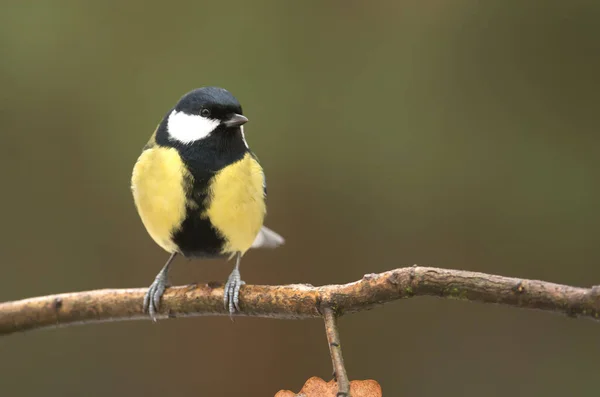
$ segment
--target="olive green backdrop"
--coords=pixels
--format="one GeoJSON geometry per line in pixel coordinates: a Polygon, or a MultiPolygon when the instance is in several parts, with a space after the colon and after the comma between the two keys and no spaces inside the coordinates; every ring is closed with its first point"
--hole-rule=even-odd
{"type": "MultiPolygon", "coordinates": [[[[146,234],[134,208],[128,184],[133,163],[161,117],[185,92],[202,85],[224,86],[239,98],[249,119],[246,138],[265,166],[269,187],[269,225],[288,238],[281,250],[249,252],[241,270],[247,283],[340,283],[412,263],[487,272],[583,286],[600,284],[600,133],[600,4],[596,1],[458,1],[343,1],[130,2],[4,1],[0,3],[0,235],[0,300],[91,289],[148,286],[168,256],[146,234]]],[[[309,376],[330,377],[331,369],[322,322],[255,319],[195,318],[159,322],[125,322],[39,331],[0,338],[0,396],[273,396],[280,388],[298,390],[309,376]]],[[[551,314],[434,298],[414,298],[341,319],[341,335],[350,378],[379,380],[387,396],[598,396],[600,324],[551,314]]],[[[226,280],[232,263],[176,260],[171,276],[174,284],[226,280]]]]}

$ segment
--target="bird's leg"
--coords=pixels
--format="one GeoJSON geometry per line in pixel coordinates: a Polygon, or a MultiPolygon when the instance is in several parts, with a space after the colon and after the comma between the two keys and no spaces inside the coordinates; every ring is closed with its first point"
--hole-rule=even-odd
{"type": "Polygon", "coordinates": [[[143,311],[148,312],[153,321],[157,320],[156,314],[159,308],[161,298],[168,284],[168,273],[171,263],[177,254],[175,251],[169,258],[166,263],[157,275],[154,281],[149,288],[144,297],[143,306],[143,311]]]}
{"type": "Polygon", "coordinates": [[[239,269],[240,264],[241,260],[241,254],[239,251],[236,255],[236,264],[227,281],[224,288],[224,302],[225,308],[229,309],[230,316],[234,314],[237,311],[241,311],[239,305],[239,291],[241,286],[245,284],[245,282],[241,280],[239,269]]]}

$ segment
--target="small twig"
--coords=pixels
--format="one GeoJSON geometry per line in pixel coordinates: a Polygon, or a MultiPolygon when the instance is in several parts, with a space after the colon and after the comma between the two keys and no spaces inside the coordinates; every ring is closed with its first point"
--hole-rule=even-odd
{"type": "MultiPolygon", "coordinates": [[[[580,288],[534,280],[527,280],[473,272],[414,266],[376,274],[365,275],[362,279],[350,284],[315,287],[304,285],[270,286],[246,285],[239,291],[242,312],[238,315],[287,319],[320,318],[321,314],[318,309],[323,301],[333,305],[338,316],[369,309],[374,306],[399,299],[417,296],[431,296],[497,304],[562,313],[572,317],[582,317],[598,320],[600,316],[600,286],[589,288],[580,288]]],[[[146,288],[87,291],[39,297],[10,302],[0,303],[0,335],[48,327],[122,320],[150,319],[142,311],[142,303],[146,288]]],[[[163,297],[159,318],[210,315],[230,315],[223,305],[223,289],[221,284],[209,284],[168,288],[163,297]]]]}
{"type": "Polygon", "coordinates": [[[325,324],[326,334],[333,366],[334,373],[338,387],[337,397],[350,397],[350,383],[345,368],[342,354],[336,315],[333,309],[328,306],[324,306],[322,310],[325,324]]]}

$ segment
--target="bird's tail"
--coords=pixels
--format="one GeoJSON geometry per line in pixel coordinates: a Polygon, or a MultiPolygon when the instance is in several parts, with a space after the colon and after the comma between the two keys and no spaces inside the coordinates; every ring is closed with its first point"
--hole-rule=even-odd
{"type": "Polygon", "coordinates": [[[264,226],[260,230],[253,243],[251,248],[274,248],[280,246],[285,242],[284,238],[272,230],[264,226]]]}

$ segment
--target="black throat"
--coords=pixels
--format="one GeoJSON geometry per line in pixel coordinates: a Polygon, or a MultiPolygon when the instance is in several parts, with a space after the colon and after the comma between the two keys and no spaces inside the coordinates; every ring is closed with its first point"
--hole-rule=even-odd
{"type": "Polygon", "coordinates": [[[167,129],[167,118],[164,118],[156,133],[156,143],[161,146],[166,147],[172,147],[177,150],[182,160],[194,178],[200,181],[206,181],[218,171],[231,164],[242,159],[249,150],[246,146],[242,134],[241,128],[227,128],[220,126],[207,137],[198,141],[187,144],[174,140],[170,139],[167,129]]]}

